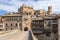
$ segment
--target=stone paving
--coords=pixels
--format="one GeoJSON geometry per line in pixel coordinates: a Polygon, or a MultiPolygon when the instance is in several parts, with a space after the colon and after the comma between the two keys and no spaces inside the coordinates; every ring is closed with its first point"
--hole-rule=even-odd
{"type": "Polygon", "coordinates": [[[6,34],[0,35],[0,40],[29,40],[27,39],[28,33],[29,32],[10,32],[12,33],[8,33],[6,34]],[[27,36],[26,37],[26,35],[27,35],[27,36]]]}
{"type": "Polygon", "coordinates": [[[33,38],[32,33],[31,33],[28,31],[15,31],[1,35],[0,36],[0,40],[35,40],[31,38],[33,38]]]}

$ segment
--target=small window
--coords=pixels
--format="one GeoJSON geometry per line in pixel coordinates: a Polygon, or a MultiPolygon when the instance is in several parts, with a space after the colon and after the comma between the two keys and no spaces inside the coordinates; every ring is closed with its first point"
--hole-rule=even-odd
{"type": "Polygon", "coordinates": [[[11,29],[12,31],[12,28],[11,29]]]}
{"type": "Polygon", "coordinates": [[[31,15],[31,12],[29,12],[29,15],[31,15]]]}
{"type": "Polygon", "coordinates": [[[11,25],[12,27],[12,22],[11,25]]]}
{"type": "Polygon", "coordinates": [[[23,20],[27,21],[29,19],[26,18],[23,20]]]}
{"type": "Polygon", "coordinates": [[[7,30],[9,28],[6,28],[6,32],[7,30]]]}
{"type": "Polygon", "coordinates": [[[3,25],[0,25],[0,27],[3,27],[3,25]]]}
{"type": "Polygon", "coordinates": [[[3,30],[1,29],[0,29],[1,32],[3,30]]]}
{"type": "Polygon", "coordinates": [[[50,33],[47,33],[46,36],[49,37],[50,37],[50,33]]]}
{"type": "Polygon", "coordinates": [[[6,25],[7,27],[7,24],[6,25]]]}
{"type": "Polygon", "coordinates": [[[1,21],[2,23],[2,18],[1,21]]]}
{"type": "Polygon", "coordinates": [[[16,25],[17,27],[17,22],[16,25]]]}
{"type": "Polygon", "coordinates": [[[55,39],[58,40],[58,38],[55,39]]]}
{"type": "Polygon", "coordinates": [[[33,14],[36,15],[36,13],[33,14]]]}
{"type": "Polygon", "coordinates": [[[23,7],[26,8],[28,7],[23,7]]]}
{"type": "Polygon", "coordinates": [[[25,14],[28,15],[28,13],[25,14]]]}
{"type": "Polygon", "coordinates": [[[51,22],[49,22],[48,24],[49,28],[51,26],[51,22]]]}
{"type": "Polygon", "coordinates": [[[47,23],[46,21],[45,23],[47,23]]]}
{"type": "Polygon", "coordinates": [[[21,26],[21,24],[18,25],[21,26]]]}

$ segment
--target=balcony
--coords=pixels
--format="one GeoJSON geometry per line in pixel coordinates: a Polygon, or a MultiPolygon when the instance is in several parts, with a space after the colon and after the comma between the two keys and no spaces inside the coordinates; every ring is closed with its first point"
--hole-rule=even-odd
{"type": "Polygon", "coordinates": [[[57,20],[53,20],[52,23],[53,24],[57,24],[59,22],[57,20]]]}
{"type": "Polygon", "coordinates": [[[52,31],[52,29],[44,29],[44,32],[47,33],[51,33],[52,31]]]}
{"type": "Polygon", "coordinates": [[[34,33],[45,33],[42,31],[31,31],[34,33]]]}
{"type": "Polygon", "coordinates": [[[32,32],[35,33],[44,33],[44,30],[42,29],[32,29],[32,32]]]}

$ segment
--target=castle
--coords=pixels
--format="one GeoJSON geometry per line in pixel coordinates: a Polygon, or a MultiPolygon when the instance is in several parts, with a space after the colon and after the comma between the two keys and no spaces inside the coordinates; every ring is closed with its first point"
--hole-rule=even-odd
{"type": "Polygon", "coordinates": [[[53,14],[52,11],[52,6],[48,6],[48,11],[43,10],[45,9],[39,10],[34,10],[33,7],[26,6],[24,3],[18,10],[18,12],[16,12],[8,13],[2,16],[0,16],[0,31],[5,31],[9,30],[18,29],[21,31],[33,31],[31,32],[35,35],[33,36],[37,36],[35,37],[39,40],[59,40],[60,38],[59,39],[60,35],[60,14],[53,14]]]}

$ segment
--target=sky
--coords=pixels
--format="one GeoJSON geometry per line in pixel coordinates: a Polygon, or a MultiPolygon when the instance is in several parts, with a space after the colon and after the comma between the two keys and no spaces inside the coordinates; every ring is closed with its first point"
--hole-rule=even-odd
{"type": "Polygon", "coordinates": [[[47,10],[48,6],[52,6],[52,10],[54,14],[55,13],[59,14],[60,12],[60,0],[0,0],[0,15],[1,15],[12,12],[17,12],[18,11],[18,7],[19,8],[23,5],[21,4],[25,4],[29,6],[33,6],[35,10],[39,10],[42,9],[47,10]]]}

